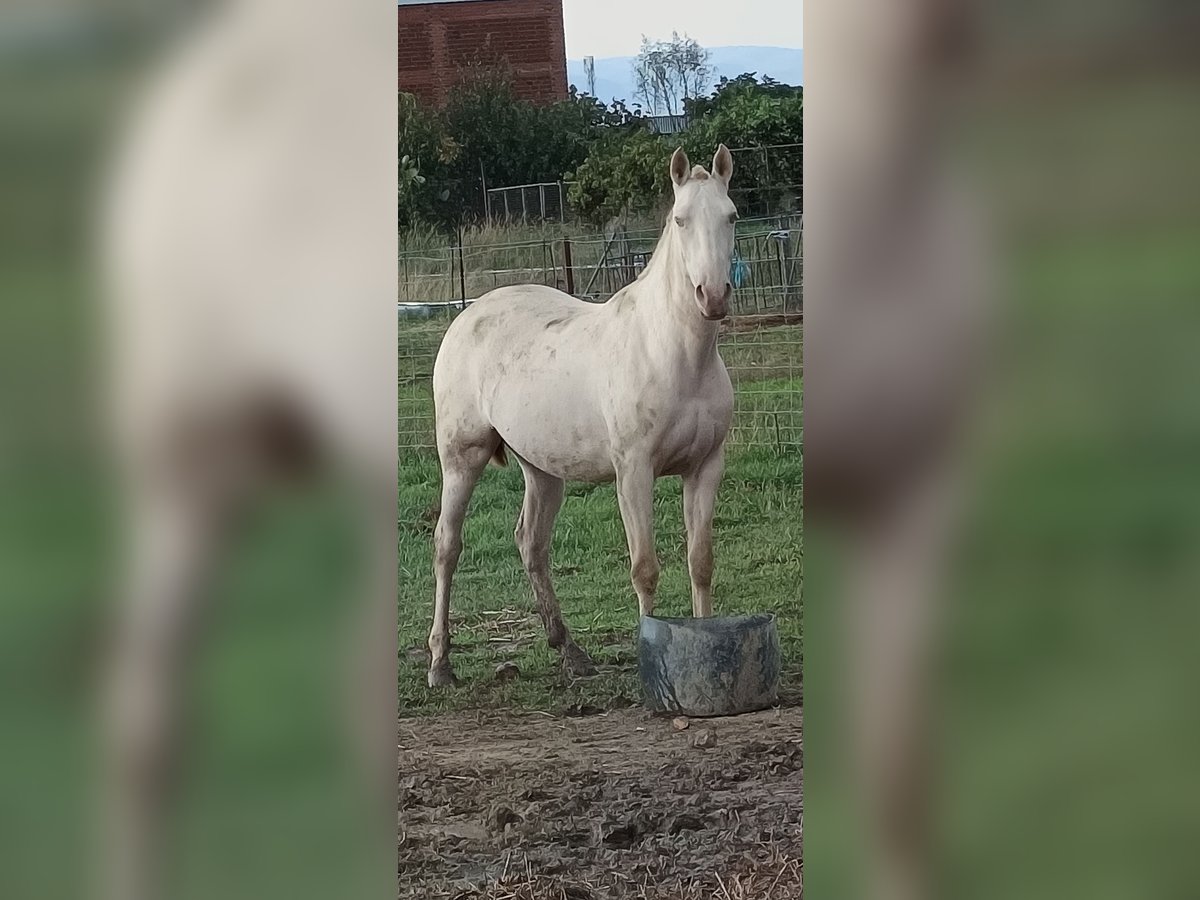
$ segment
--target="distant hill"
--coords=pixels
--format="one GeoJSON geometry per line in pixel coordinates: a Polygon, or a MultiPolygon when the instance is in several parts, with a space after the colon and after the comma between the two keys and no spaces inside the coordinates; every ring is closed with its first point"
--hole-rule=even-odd
{"type": "MultiPolygon", "coordinates": [[[[796,85],[802,84],[803,50],[776,47],[741,46],[710,47],[712,65],[714,69],[713,85],[723,76],[731,78],[747,72],[755,72],[760,77],[768,75],[780,82],[796,85]]],[[[622,99],[632,106],[634,89],[633,64],[634,56],[600,58],[595,59],[595,96],[607,103],[615,99],[622,99]]],[[[568,81],[582,92],[588,91],[582,60],[568,60],[568,81]]]]}

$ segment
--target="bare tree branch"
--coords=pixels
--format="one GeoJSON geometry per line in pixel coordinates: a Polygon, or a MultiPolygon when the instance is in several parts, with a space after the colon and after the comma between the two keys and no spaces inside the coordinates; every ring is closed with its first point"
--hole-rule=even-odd
{"type": "Polygon", "coordinates": [[[670,41],[652,41],[643,34],[640,52],[634,62],[635,90],[634,98],[644,103],[649,113],[675,115],[681,113],[684,100],[707,94],[712,72],[709,52],[690,37],[673,32],[670,41]]]}

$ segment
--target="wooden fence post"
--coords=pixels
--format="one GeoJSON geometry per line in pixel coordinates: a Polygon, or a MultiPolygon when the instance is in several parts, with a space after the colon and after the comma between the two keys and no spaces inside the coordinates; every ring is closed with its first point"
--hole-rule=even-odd
{"type": "Polygon", "coordinates": [[[565,237],[562,242],[563,244],[563,256],[566,286],[566,292],[573,296],[574,294],[574,279],[571,250],[571,241],[565,237]]]}
{"type": "Polygon", "coordinates": [[[780,238],[775,240],[779,268],[780,282],[780,292],[783,296],[783,305],[786,310],[790,292],[784,258],[783,240],[780,238]]]}
{"type": "Polygon", "coordinates": [[[460,224],[457,231],[458,247],[458,255],[460,286],[462,298],[462,309],[466,310],[465,270],[463,251],[463,236],[461,224],[460,224]]]}

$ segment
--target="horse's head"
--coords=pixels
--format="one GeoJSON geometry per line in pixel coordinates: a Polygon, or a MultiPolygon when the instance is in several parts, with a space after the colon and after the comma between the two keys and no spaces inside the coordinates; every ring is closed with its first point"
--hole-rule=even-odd
{"type": "Polygon", "coordinates": [[[670,170],[674,188],[674,202],[669,227],[673,228],[686,271],[694,290],[693,297],[703,317],[709,320],[724,319],[728,314],[732,286],[729,280],[730,266],[734,243],[734,224],[737,218],[736,207],[727,194],[733,168],[732,156],[725,145],[721,144],[714,157],[711,177],[700,165],[692,168],[682,148],[677,149],[671,159],[670,170]]]}

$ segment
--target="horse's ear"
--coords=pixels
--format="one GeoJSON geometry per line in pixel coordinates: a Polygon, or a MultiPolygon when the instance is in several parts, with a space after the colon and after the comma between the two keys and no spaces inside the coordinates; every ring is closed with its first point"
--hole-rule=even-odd
{"type": "Polygon", "coordinates": [[[733,173],[733,161],[731,153],[725,144],[721,143],[714,157],[713,162],[712,173],[718,178],[728,187],[733,173]]]}
{"type": "Polygon", "coordinates": [[[676,186],[681,186],[687,182],[690,176],[691,167],[687,156],[682,147],[679,147],[674,153],[671,159],[670,168],[671,177],[673,182],[676,186]]]}

